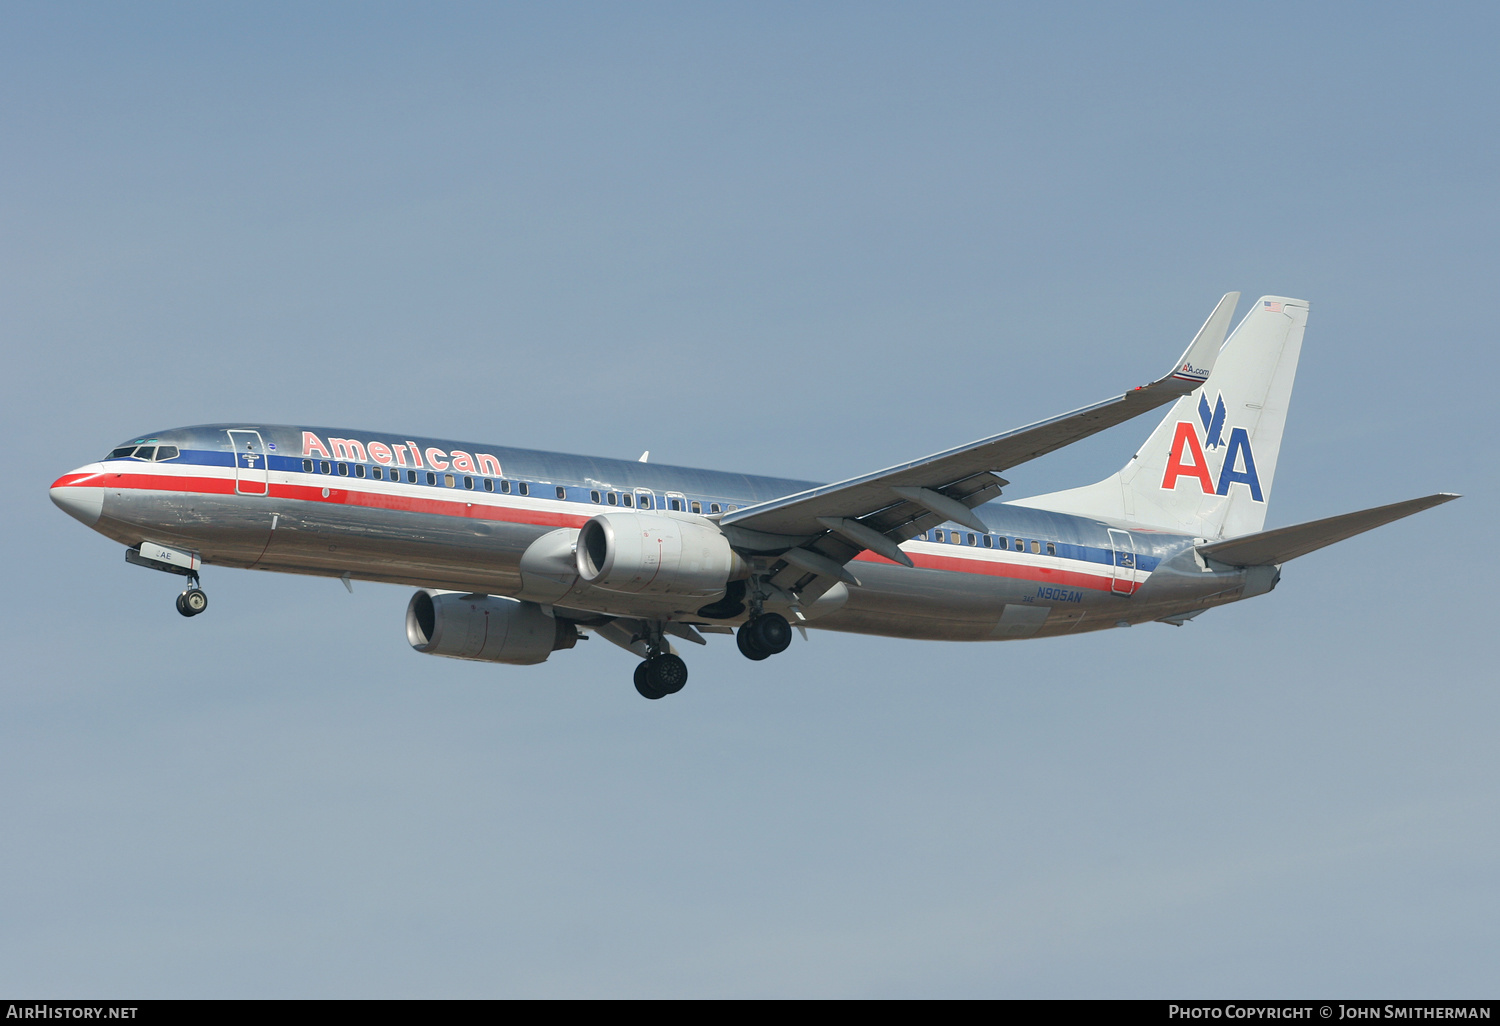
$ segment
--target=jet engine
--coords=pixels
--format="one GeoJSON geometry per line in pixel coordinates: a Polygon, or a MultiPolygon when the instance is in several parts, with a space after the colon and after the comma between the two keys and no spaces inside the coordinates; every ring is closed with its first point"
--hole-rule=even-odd
{"type": "Polygon", "coordinates": [[[447,657],[521,665],[543,663],[553,651],[574,647],[578,635],[573,623],[547,615],[537,604],[503,597],[422,590],[413,595],[406,614],[406,629],[409,643],[419,652],[447,657]]]}
{"type": "Polygon", "coordinates": [[[679,519],[659,514],[622,512],[597,515],[582,525],[576,547],[576,567],[581,582],[596,589],[617,593],[709,599],[723,594],[729,581],[747,578],[750,567],[735,553],[717,526],[705,520],[679,519]]]}

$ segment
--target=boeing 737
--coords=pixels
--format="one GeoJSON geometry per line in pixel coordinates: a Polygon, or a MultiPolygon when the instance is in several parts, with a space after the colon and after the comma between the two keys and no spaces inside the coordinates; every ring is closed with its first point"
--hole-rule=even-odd
{"type": "Polygon", "coordinates": [[[199,574],[207,564],[414,586],[406,612],[406,638],[419,653],[496,663],[537,664],[593,633],[636,655],[635,688],[651,700],[682,690],[689,672],[673,644],[730,634],[749,660],[781,654],[807,628],[921,639],[976,641],[1045,637],[1155,621],[1179,625],[1213,607],[1268,593],[1290,559],[1457,497],[1447,492],[1270,531],[1263,528],[1309,307],[1303,300],[1264,296],[1229,334],[1239,293],[1224,296],[1178,361],[1158,379],[1092,406],[873,473],[825,484],[368,431],[246,423],[188,427],[138,436],[55,481],[50,498],[69,515],[124,546],[128,562],[187,578],[176,609],[191,618],[208,607],[199,574]],[[1119,472],[1092,485],[1011,502],[996,501],[1012,468],[1170,402],[1169,413],[1119,472]]]}

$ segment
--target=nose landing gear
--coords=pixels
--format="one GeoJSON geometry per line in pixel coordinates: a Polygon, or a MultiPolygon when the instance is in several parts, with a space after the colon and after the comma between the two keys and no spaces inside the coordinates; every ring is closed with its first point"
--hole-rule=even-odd
{"type": "Polygon", "coordinates": [[[176,599],[176,610],[185,617],[195,616],[205,611],[208,604],[206,593],[202,590],[197,572],[201,563],[197,552],[176,550],[157,543],[142,542],[140,546],[128,547],[125,554],[126,562],[185,577],[187,587],[176,599]]]}

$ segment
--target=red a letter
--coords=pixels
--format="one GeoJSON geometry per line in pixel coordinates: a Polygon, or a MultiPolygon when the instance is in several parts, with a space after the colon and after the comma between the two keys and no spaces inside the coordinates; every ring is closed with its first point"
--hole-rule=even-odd
{"type": "Polygon", "coordinates": [[[1189,422],[1179,422],[1172,443],[1161,487],[1165,490],[1174,490],[1179,476],[1186,476],[1198,480],[1203,494],[1214,495],[1214,488],[1209,473],[1205,456],[1193,425],[1189,422]],[[1193,462],[1189,464],[1183,464],[1184,449],[1189,449],[1193,462]]]}

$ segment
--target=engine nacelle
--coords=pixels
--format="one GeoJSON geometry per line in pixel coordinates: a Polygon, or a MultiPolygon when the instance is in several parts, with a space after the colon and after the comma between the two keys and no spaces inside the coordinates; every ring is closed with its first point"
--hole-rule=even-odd
{"type": "Polygon", "coordinates": [[[679,519],[655,513],[617,513],[596,515],[581,527],[576,547],[576,566],[580,580],[586,585],[606,591],[626,594],[678,596],[705,600],[723,594],[729,581],[748,577],[750,567],[735,553],[717,526],[705,520],[679,519]]]}
{"type": "Polygon", "coordinates": [[[538,664],[546,660],[552,651],[574,647],[578,633],[571,623],[547,615],[534,603],[502,597],[423,590],[411,597],[406,616],[408,642],[419,652],[446,657],[522,665],[538,664]]]}

